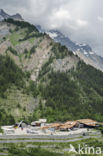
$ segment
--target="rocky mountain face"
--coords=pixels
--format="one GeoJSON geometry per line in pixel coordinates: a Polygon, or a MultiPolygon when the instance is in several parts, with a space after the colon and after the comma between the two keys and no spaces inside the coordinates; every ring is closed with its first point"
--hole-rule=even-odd
{"type": "Polygon", "coordinates": [[[37,26],[38,30],[42,32],[46,32],[55,42],[58,42],[62,44],[63,45],[64,45],[75,54],[76,54],[87,64],[89,64],[98,69],[102,71],[103,71],[103,57],[97,55],[92,49],[89,45],[85,44],[80,44],[73,41],[68,37],[67,37],[59,31],[57,30],[51,30],[47,31],[42,29],[41,26],[37,26]]]}
{"type": "MultiPolygon", "coordinates": [[[[51,37],[47,34],[39,32],[35,26],[28,23],[24,21],[17,21],[12,19],[8,19],[0,23],[0,81],[0,109],[4,110],[11,115],[16,119],[26,119],[26,120],[42,118],[47,118],[49,122],[57,121],[72,120],[78,118],[87,118],[91,117],[95,119],[102,120],[103,118],[103,73],[91,66],[84,63],[77,55],[67,48],[59,43],[55,42],[51,37]]],[[[89,45],[86,50],[90,50],[89,45]]],[[[57,35],[52,33],[53,37],[57,35]]]]}
{"type": "Polygon", "coordinates": [[[19,20],[22,21],[23,19],[21,15],[17,13],[18,14],[12,15],[10,15],[6,13],[3,9],[0,9],[0,21],[3,21],[5,19],[11,18],[15,20],[19,20]]]}
{"type": "MultiPolygon", "coordinates": [[[[10,19],[11,20],[7,20],[7,22],[1,22],[0,25],[0,54],[4,56],[5,56],[9,55],[10,57],[23,72],[30,76],[30,80],[31,80],[35,82],[38,80],[38,77],[43,65],[47,62],[52,54],[52,48],[55,44],[51,38],[47,35],[43,35],[42,33],[39,33],[35,26],[31,25],[28,23],[24,22],[14,21],[10,19]]],[[[39,103],[40,99],[36,97],[34,98],[31,93],[27,94],[24,88],[24,92],[23,89],[18,90],[17,86],[12,86],[11,89],[7,89],[5,93],[6,99],[0,98],[1,106],[3,109],[5,104],[5,109],[9,109],[14,112],[15,116],[21,116],[19,111],[25,109],[25,111],[23,111],[22,115],[27,115],[27,113],[32,113],[32,112],[39,103]],[[20,104],[20,110],[18,107],[20,104]],[[12,109],[11,107],[12,104],[12,109]]],[[[57,72],[61,67],[61,70],[65,71],[72,68],[73,67],[77,64],[78,60],[74,55],[73,58],[74,63],[70,64],[70,62],[67,62],[71,59],[69,57],[65,59],[61,60],[62,59],[54,60],[54,63],[50,66],[53,66],[57,72]],[[64,67],[65,63],[68,66],[64,67]],[[76,62],[74,61],[76,58],[76,62]]],[[[26,83],[28,85],[29,85],[27,81],[26,83]]]]}

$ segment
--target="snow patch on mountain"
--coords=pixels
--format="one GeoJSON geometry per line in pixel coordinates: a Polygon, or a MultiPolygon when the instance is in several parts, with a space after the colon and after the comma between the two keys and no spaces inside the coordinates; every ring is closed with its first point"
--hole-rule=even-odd
{"type": "Polygon", "coordinates": [[[64,35],[64,34],[57,30],[48,30],[48,31],[41,28],[41,26],[37,26],[37,28],[39,31],[44,33],[44,32],[48,34],[55,42],[58,42],[65,46],[71,51],[75,54],[73,55],[78,55],[85,63],[89,64],[98,69],[102,71],[103,71],[103,57],[97,55],[88,44],[84,43],[80,43],[73,41],[68,37],[64,35]]]}
{"type": "Polygon", "coordinates": [[[89,53],[85,52],[83,53],[86,55],[89,53]]]}
{"type": "Polygon", "coordinates": [[[55,33],[49,32],[45,32],[53,39],[58,36],[58,34],[54,32],[55,33]]]}
{"type": "Polygon", "coordinates": [[[88,52],[92,55],[95,53],[93,52],[88,52]]]}

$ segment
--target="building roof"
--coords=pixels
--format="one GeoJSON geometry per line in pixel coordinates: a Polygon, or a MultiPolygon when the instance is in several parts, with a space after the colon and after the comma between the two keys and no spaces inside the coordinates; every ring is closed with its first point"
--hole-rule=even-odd
{"type": "Polygon", "coordinates": [[[62,129],[72,128],[78,123],[76,121],[68,121],[59,127],[62,129]]]}
{"type": "Polygon", "coordinates": [[[47,119],[39,119],[39,122],[44,123],[48,122],[47,121],[47,119]]]}
{"type": "Polygon", "coordinates": [[[68,121],[63,124],[67,125],[72,125],[77,123],[77,121],[68,121]]]}
{"type": "Polygon", "coordinates": [[[53,124],[46,126],[45,126],[40,129],[44,129],[53,128],[58,128],[63,124],[57,123],[53,123],[53,124]]]}
{"type": "Polygon", "coordinates": [[[99,123],[98,122],[90,119],[80,119],[82,120],[78,120],[76,121],[82,124],[84,124],[90,126],[95,126],[99,123]]]}
{"type": "Polygon", "coordinates": [[[65,125],[65,124],[59,127],[61,129],[69,129],[75,127],[72,125],[65,125]]]}
{"type": "MultiPolygon", "coordinates": [[[[63,129],[67,129],[68,127],[68,129],[72,128],[80,123],[83,124],[87,125],[88,126],[93,126],[94,127],[98,124],[99,124],[98,122],[90,119],[83,119],[79,120],[73,121],[68,121],[63,124],[59,123],[54,123],[40,128],[42,129],[46,129],[53,128],[60,129],[58,128],[63,129]]],[[[103,125],[103,123],[100,124],[102,125],[103,125]]]]}

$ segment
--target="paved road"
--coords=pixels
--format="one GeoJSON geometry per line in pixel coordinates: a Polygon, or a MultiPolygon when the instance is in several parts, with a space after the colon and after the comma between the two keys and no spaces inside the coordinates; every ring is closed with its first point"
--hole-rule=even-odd
{"type": "MultiPolygon", "coordinates": [[[[82,136],[83,136],[82,132],[81,134],[73,134],[69,135],[71,134],[67,135],[2,135],[1,134],[0,139],[65,139],[78,138],[82,136]]],[[[95,133],[97,134],[93,134],[96,136],[101,135],[101,133],[95,133]]],[[[87,135],[88,137],[88,134],[87,135]]]]}
{"type": "Polygon", "coordinates": [[[0,139],[20,139],[24,138],[22,139],[26,138],[29,139],[27,138],[32,139],[34,139],[32,138],[37,139],[62,139],[75,138],[83,136],[81,133],[81,135],[79,134],[76,134],[72,135],[2,135],[1,134],[0,139]]]}
{"type": "Polygon", "coordinates": [[[79,141],[85,139],[94,138],[98,138],[102,136],[86,136],[82,138],[78,138],[67,140],[44,140],[40,139],[30,140],[31,139],[27,140],[0,140],[0,143],[26,143],[39,142],[45,142],[58,143],[65,143],[79,141]]]}

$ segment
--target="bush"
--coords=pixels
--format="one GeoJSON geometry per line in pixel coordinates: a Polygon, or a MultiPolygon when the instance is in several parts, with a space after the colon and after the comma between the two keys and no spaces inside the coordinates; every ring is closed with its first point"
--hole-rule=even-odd
{"type": "Polygon", "coordinates": [[[3,131],[0,126],[0,133],[3,133],[3,131]]]}
{"type": "Polygon", "coordinates": [[[15,146],[11,146],[8,150],[9,156],[15,156],[13,155],[18,156],[61,156],[63,155],[58,153],[47,151],[49,150],[41,149],[40,147],[36,148],[22,149],[22,151],[19,147],[15,146]]]}
{"type": "Polygon", "coordinates": [[[24,28],[28,28],[29,33],[34,31],[37,32],[38,32],[37,28],[33,25],[27,22],[23,21],[18,21],[11,19],[5,19],[4,21],[8,23],[13,24],[19,27],[24,28]]]}
{"type": "Polygon", "coordinates": [[[98,129],[100,130],[103,135],[103,126],[100,126],[98,129]]]}
{"type": "Polygon", "coordinates": [[[33,46],[30,50],[30,55],[36,52],[36,46],[33,46]]]}
{"type": "Polygon", "coordinates": [[[38,89],[36,83],[34,81],[30,80],[29,85],[29,93],[30,91],[35,98],[38,94],[38,89]]]}
{"type": "Polygon", "coordinates": [[[0,126],[9,125],[11,125],[15,123],[15,120],[13,116],[8,114],[7,113],[4,109],[0,109],[0,126]]]}
{"type": "Polygon", "coordinates": [[[9,51],[13,54],[17,56],[17,51],[10,46],[11,47],[8,47],[7,51],[9,51]]]}
{"type": "Polygon", "coordinates": [[[56,58],[57,59],[61,59],[65,58],[65,57],[70,55],[71,56],[74,54],[70,51],[68,51],[68,49],[64,46],[63,46],[59,43],[55,43],[52,48],[52,50],[56,58]]]}

